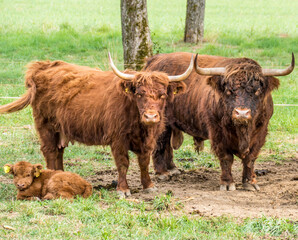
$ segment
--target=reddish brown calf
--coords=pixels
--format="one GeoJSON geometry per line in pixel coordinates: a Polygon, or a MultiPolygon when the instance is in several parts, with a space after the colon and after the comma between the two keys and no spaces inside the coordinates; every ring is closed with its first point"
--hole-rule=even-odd
{"type": "Polygon", "coordinates": [[[92,187],[90,183],[83,179],[77,174],[69,172],[64,172],[60,170],[42,170],[42,164],[32,164],[28,162],[22,161],[13,165],[11,164],[6,164],[4,167],[5,172],[14,175],[13,181],[18,190],[17,199],[20,200],[35,200],[39,199],[43,200],[47,200],[59,198],[71,199],[79,195],[85,198],[89,197],[92,193],[92,187]]]}

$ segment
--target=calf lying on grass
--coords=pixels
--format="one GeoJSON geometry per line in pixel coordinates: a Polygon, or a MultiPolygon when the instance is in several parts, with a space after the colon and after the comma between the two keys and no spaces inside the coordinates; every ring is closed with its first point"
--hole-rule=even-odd
{"type": "Polygon", "coordinates": [[[14,177],[13,181],[18,190],[17,199],[20,200],[34,200],[38,199],[46,200],[59,198],[72,199],[77,195],[81,195],[85,198],[89,197],[92,193],[92,185],[82,178],[77,174],[69,172],[64,172],[60,170],[42,170],[42,164],[32,164],[28,162],[22,161],[13,165],[11,164],[6,164],[4,167],[4,171],[13,175],[14,177]]]}

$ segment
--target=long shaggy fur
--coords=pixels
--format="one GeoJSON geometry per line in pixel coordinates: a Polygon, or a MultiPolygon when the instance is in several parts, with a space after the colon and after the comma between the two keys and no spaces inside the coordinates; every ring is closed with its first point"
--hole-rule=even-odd
{"type": "MultiPolygon", "coordinates": [[[[263,76],[260,65],[252,59],[244,58],[229,58],[214,56],[198,55],[198,65],[203,68],[222,67],[226,67],[226,72],[224,76],[200,76],[194,70],[185,82],[188,87],[186,93],[175,98],[174,102],[168,104],[166,113],[168,129],[178,129],[185,132],[194,137],[196,145],[202,147],[203,140],[210,139],[213,150],[220,160],[222,168],[221,184],[232,184],[231,168],[233,161],[233,154],[242,158],[244,170],[243,171],[243,182],[255,183],[255,175],[253,171],[253,164],[262,146],[264,145],[269,121],[273,113],[273,103],[271,95],[271,91],[279,87],[279,82],[276,78],[263,76]],[[232,118],[232,112],[235,107],[250,105],[252,117],[251,121],[245,125],[242,124],[238,125],[232,118]],[[233,94],[237,96],[232,99],[233,94]]],[[[172,53],[170,54],[160,54],[147,59],[146,70],[157,71],[163,71],[168,74],[181,74],[187,65],[191,57],[191,53],[172,53]]],[[[168,166],[173,165],[172,158],[172,148],[169,147],[171,134],[165,134],[163,133],[159,139],[153,158],[156,172],[162,174],[168,170],[168,166]]]]}
{"type": "Polygon", "coordinates": [[[151,153],[155,146],[157,138],[164,129],[164,117],[165,99],[160,96],[168,96],[169,101],[173,99],[173,91],[178,87],[182,93],[185,89],[185,83],[169,83],[168,75],[158,72],[130,72],[136,76],[132,81],[125,81],[115,76],[113,72],[106,72],[88,67],[71,64],[61,61],[40,61],[31,63],[27,66],[26,79],[26,85],[28,89],[24,96],[14,102],[0,107],[0,113],[11,113],[22,109],[30,104],[32,106],[35,125],[41,141],[41,149],[45,157],[49,169],[63,169],[63,152],[68,143],[75,141],[89,145],[110,145],[114,156],[119,173],[118,190],[127,190],[126,175],[128,164],[128,150],[135,152],[138,156],[141,172],[142,181],[144,188],[153,187],[148,172],[148,166],[151,153]],[[157,113],[160,119],[158,123],[147,125],[142,121],[142,116],[148,109],[157,113]]]}

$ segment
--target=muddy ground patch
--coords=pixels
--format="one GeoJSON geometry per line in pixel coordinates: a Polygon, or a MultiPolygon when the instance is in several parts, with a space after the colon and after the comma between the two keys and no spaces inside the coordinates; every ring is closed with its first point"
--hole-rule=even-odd
{"type": "MultiPolygon", "coordinates": [[[[256,164],[256,170],[261,170],[257,179],[261,190],[252,192],[243,190],[241,183],[241,177],[242,167],[240,162],[235,162],[233,169],[233,173],[236,184],[237,190],[232,192],[225,192],[219,191],[219,185],[220,169],[203,168],[187,171],[181,169],[181,174],[170,176],[168,180],[162,181],[157,178],[151,170],[151,176],[159,191],[152,193],[143,193],[140,181],[140,173],[136,161],[131,161],[131,165],[128,174],[128,181],[132,194],[129,199],[134,200],[143,200],[147,202],[153,201],[154,197],[163,194],[171,192],[175,200],[183,203],[182,213],[197,214],[204,216],[215,216],[230,215],[243,218],[250,217],[259,217],[266,216],[286,218],[298,220],[298,186],[297,182],[298,178],[298,159],[292,159],[281,164],[273,162],[264,162],[256,164]]],[[[114,168],[98,172],[94,175],[87,178],[97,190],[99,188],[115,189],[117,177],[117,172],[114,168]]]]}

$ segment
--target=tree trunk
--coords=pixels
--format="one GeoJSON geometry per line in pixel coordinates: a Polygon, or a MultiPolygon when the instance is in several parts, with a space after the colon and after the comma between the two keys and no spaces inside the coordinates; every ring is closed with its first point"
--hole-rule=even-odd
{"type": "Polygon", "coordinates": [[[205,0],[187,0],[187,5],[186,22],[185,27],[184,42],[195,43],[201,42],[203,41],[204,29],[204,22],[205,4],[205,0]]]}
{"type": "Polygon", "coordinates": [[[147,57],[152,56],[152,43],[150,35],[150,31],[148,23],[147,8],[147,0],[121,0],[121,10],[122,32],[122,40],[124,56],[124,69],[129,68],[138,70],[141,69],[144,63],[144,58],[147,57]]]}

